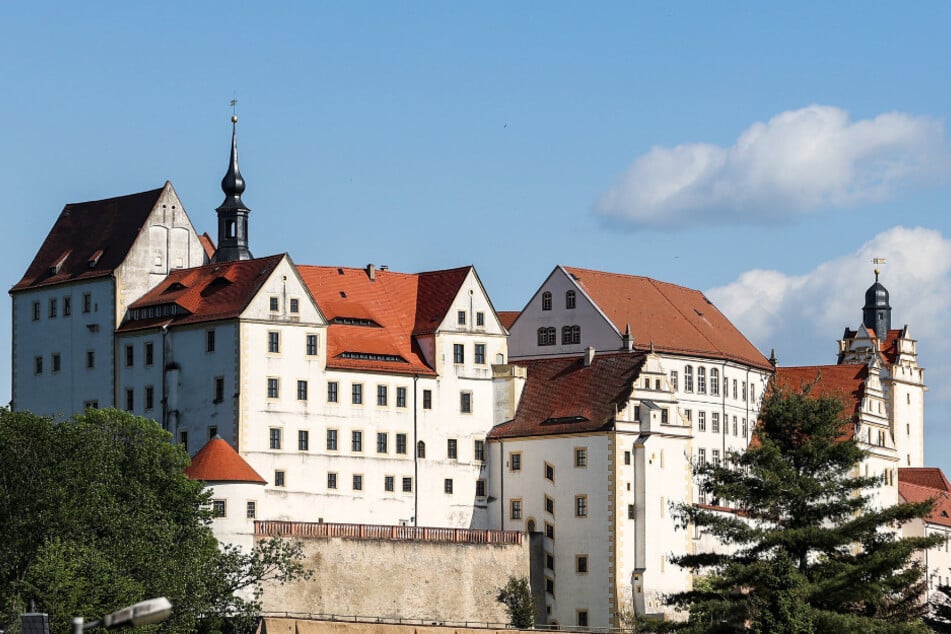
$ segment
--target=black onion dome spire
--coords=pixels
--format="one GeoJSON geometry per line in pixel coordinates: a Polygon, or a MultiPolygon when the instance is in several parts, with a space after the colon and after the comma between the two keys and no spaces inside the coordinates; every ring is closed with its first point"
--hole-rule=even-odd
{"type": "Polygon", "coordinates": [[[875,269],[875,283],[866,290],[865,297],[865,304],[863,308],[863,325],[875,332],[880,343],[885,341],[891,325],[891,308],[889,304],[889,292],[879,281],[879,270],[875,269]]]}
{"type": "Polygon", "coordinates": [[[232,116],[232,140],[229,167],[221,182],[221,188],[225,195],[224,202],[217,208],[218,218],[218,247],[213,259],[217,262],[252,259],[248,244],[248,216],[250,209],[245,206],[241,198],[246,186],[238,165],[236,131],[237,116],[232,116]]]}

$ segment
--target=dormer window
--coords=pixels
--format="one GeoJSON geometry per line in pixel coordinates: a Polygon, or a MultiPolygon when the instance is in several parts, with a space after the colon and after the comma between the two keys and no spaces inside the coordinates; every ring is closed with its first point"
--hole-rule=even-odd
{"type": "Polygon", "coordinates": [[[552,293],[547,291],[542,294],[542,311],[548,311],[552,310],[552,293]]]}
{"type": "Polygon", "coordinates": [[[576,306],[576,294],[574,290],[570,290],[566,292],[565,300],[566,304],[566,309],[574,309],[576,306]]]}

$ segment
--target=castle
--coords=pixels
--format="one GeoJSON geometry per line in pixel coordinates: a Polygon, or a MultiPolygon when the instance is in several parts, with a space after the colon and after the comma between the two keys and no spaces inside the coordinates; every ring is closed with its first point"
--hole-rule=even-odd
{"type": "MultiPolygon", "coordinates": [[[[106,200],[66,205],[23,277],[13,289],[13,409],[63,417],[90,407],[118,407],[157,421],[194,457],[188,473],[214,487],[214,528],[220,539],[247,547],[253,543],[255,522],[276,521],[513,530],[533,536],[532,574],[541,623],[609,628],[630,605],[640,614],[664,613],[663,594],[690,587],[690,574],[668,563],[669,555],[706,547],[704,534],[678,529],[670,503],[708,504],[692,481],[692,464],[722,459],[748,446],[761,398],[772,379],[794,387],[815,381],[819,391],[846,395],[853,410],[854,436],[869,453],[860,469],[882,477],[876,500],[883,505],[951,489],[939,471],[924,469],[923,432],[924,377],[909,329],[892,329],[887,290],[878,281],[868,290],[860,327],[844,331],[837,365],[786,368],[763,356],[701,292],[647,278],[557,265],[519,313],[496,311],[473,266],[410,274],[371,265],[361,268],[296,264],[288,254],[252,257],[233,117],[232,142],[215,239],[197,232],[172,186],[106,200]]],[[[947,581],[950,560],[935,553],[927,562],[930,578],[947,581]]],[[[909,531],[951,531],[951,522],[938,512],[909,531]]]]}

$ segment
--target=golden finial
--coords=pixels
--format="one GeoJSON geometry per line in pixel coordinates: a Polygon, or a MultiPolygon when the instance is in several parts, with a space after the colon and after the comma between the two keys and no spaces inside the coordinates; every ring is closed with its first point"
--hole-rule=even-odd
{"type": "Polygon", "coordinates": [[[232,115],[231,119],[232,123],[236,123],[238,121],[238,117],[236,115],[236,106],[238,102],[237,98],[233,98],[230,102],[230,106],[232,107],[232,115]]]}

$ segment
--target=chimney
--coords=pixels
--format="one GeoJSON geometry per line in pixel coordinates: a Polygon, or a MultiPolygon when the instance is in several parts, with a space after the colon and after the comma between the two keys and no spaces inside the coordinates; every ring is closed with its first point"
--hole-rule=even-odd
{"type": "Polygon", "coordinates": [[[370,281],[375,281],[375,273],[376,269],[374,263],[373,265],[372,263],[367,265],[366,269],[368,277],[369,277],[370,281]]]}
{"type": "Polygon", "coordinates": [[[595,348],[590,346],[585,349],[584,362],[585,367],[590,367],[593,362],[595,355],[595,348]]]}

